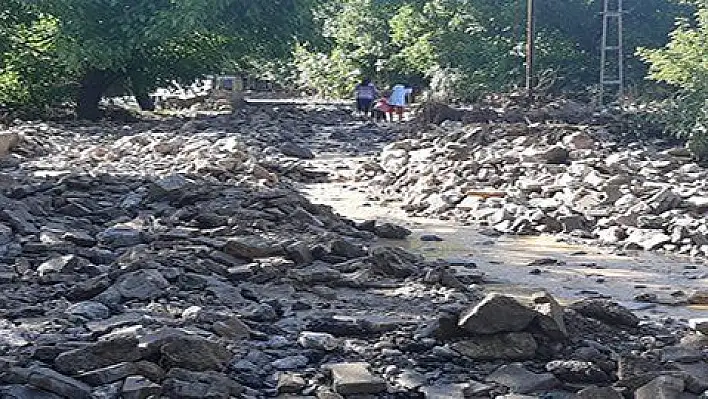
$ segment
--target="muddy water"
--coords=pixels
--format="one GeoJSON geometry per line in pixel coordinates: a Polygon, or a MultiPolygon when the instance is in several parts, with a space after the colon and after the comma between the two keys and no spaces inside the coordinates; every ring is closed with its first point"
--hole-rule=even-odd
{"type": "Polygon", "coordinates": [[[411,229],[414,233],[409,239],[392,241],[380,240],[381,245],[390,244],[400,246],[434,259],[450,259],[470,261],[476,264],[475,273],[484,273],[488,291],[505,292],[525,296],[541,289],[549,291],[564,302],[590,297],[602,297],[611,298],[646,317],[683,319],[708,316],[708,306],[684,306],[685,293],[708,288],[708,266],[703,262],[680,257],[640,251],[624,253],[592,245],[569,244],[554,236],[516,237],[490,237],[482,235],[473,227],[459,225],[449,221],[409,217],[394,203],[383,204],[375,199],[376,193],[367,185],[353,182],[350,177],[357,163],[363,162],[364,158],[343,158],[332,154],[311,162],[312,166],[330,172],[331,179],[329,183],[309,185],[301,188],[313,202],[332,206],[337,213],[358,221],[373,219],[398,223],[411,229]],[[660,304],[651,304],[634,301],[636,295],[647,293],[658,295],[660,304]],[[434,234],[444,240],[439,242],[420,241],[420,236],[434,234]],[[532,266],[528,264],[544,259],[545,263],[532,266]]]}

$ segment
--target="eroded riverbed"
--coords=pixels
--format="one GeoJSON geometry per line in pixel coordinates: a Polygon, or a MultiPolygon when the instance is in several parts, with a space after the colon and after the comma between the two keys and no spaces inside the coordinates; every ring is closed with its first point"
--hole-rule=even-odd
{"type": "Polygon", "coordinates": [[[303,190],[313,202],[329,205],[340,214],[358,221],[374,219],[400,223],[415,232],[409,239],[380,243],[400,246],[431,258],[453,259],[474,262],[477,272],[484,273],[490,291],[512,292],[522,296],[543,289],[565,301],[591,297],[611,298],[646,317],[655,318],[682,318],[705,317],[708,313],[708,306],[685,304],[687,294],[692,291],[708,289],[708,268],[703,261],[688,258],[641,251],[621,251],[580,243],[571,243],[557,236],[512,236],[492,237],[481,234],[478,228],[460,225],[450,221],[410,217],[395,203],[383,203],[377,200],[376,191],[364,183],[357,183],[351,177],[358,163],[364,162],[365,158],[343,157],[337,154],[329,154],[309,162],[312,167],[330,172],[330,182],[304,186],[303,190]],[[436,235],[443,241],[423,241],[420,236],[436,235]],[[637,300],[641,297],[656,296],[654,303],[637,300]]]}

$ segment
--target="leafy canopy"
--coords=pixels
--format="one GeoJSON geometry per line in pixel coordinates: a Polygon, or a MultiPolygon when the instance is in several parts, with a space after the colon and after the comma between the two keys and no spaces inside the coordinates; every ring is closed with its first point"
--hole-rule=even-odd
{"type": "MultiPolygon", "coordinates": [[[[328,2],[323,9],[322,34],[329,46],[304,46],[321,60],[322,71],[317,71],[317,64],[296,65],[298,71],[305,69],[308,76],[329,75],[336,69],[342,70],[341,82],[351,75],[370,76],[382,84],[405,83],[446,87],[441,96],[453,99],[472,99],[483,93],[511,88],[523,83],[526,18],[526,0],[343,0],[339,2],[328,2]]],[[[537,0],[536,21],[537,74],[550,70],[555,77],[553,89],[583,89],[598,82],[599,70],[599,52],[602,0],[537,0]]],[[[675,17],[686,13],[689,8],[672,0],[624,0],[628,11],[625,20],[625,42],[631,53],[637,46],[660,46],[665,44],[675,17]]],[[[642,82],[646,69],[637,57],[627,57],[627,75],[629,82],[642,82]]],[[[326,87],[306,87],[324,94],[332,95],[331,85],[326,87]]],[[[297,60],[304,59],[301,48],[297,60]]],[[[349,93],[341,90],[334,90],[339,93],[349,93]]]]}
{"type": "MultiPolygon", "coordinates": [[[[86,106],[96,108],[101,94],[111,86],[126,88],[136,94],[146,95],[151,89],[177,81],[190,81],[210,73],[218,73],[227,65],[252,63],[257,58],[284,58],[289,57],[295,33],[311,34],[310,0],[272,0],[265,2],[246,0],[4,0],[0,19],[0,96],[6,95],[34,75],[28,63],[47,62],[46,57],[51,57],[51,63],[60,65],[61,76],[53,76],[55,71],[47,71],[47,78],[62,81],[73,81],[79,108],[86,106]],[[22,48],[28,51],[31,62],[22,53],[22,48]]],[[[31,91],[43,85],[28,85],[31,91]]]]}
{"type": "Polygon", "coordinates": [[[61,100],[69,91],[70,81],[64,73],[64,69],[58,60],[56,49],[56,41],[57,23],[56,19],[39,12],[36,7],[19,0],[6,0],[0,12],[0,107],[24,108],[25,113],[33,116],[47,103],[61,100]]]}
{"type": "Polygon", "coordinates": [[[708,159],[708,5],[703,4],[698,10],[692,20],[682,19],[670,36],[671,40],[663,49],[639,49],[638,54],[650,65],[649,78],[678,88],[678,93],[674,98],[664,104],[663,118],[669,131],[679,137],[688,139],[690,147],[698,157],[704,160],[708,159]]]}

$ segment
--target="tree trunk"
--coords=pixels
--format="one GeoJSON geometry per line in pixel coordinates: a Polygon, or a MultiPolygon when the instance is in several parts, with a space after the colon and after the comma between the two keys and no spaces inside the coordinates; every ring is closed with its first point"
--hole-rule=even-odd
{"type": "Polygon", "coordinates": [[[155,103],[154,99],[149,96],[146,92],[139,92],[135,91],[134,95],[138,104],[143,111],[155,111],[155,103]]]}
{"type": "Polygon", "coordinates": [[[79,96],[77,104],[77,115],[79,119],[94,120],[100,119],[102,115],[99,109],[99,104],[104,92],[110,84],[109,73],[105,71],[97,70],[91,70],[82,78],[79,92],[79,96]]]}
{"type": "Polygon", "coordinates": [[[151,83],[140,71],[139,67],[138,69],[132,69],[128,76],[130,89],[139,106],[142,111],[155,111],[156,106],[154,99],[149,96],[150,90],[149,88],[151,83]]]}

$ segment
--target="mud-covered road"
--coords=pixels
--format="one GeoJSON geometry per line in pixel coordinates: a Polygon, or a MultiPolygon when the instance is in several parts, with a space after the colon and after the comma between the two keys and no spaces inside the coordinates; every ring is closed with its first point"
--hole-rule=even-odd
{"type": "MultiPolygon", "coordinates": [[[[647,317],[662,319],[669,318],[694,318],[708,316],[708,305],[686,304],[685,296],[675,294],[708,290],[708,266],[701,260],[682,256],[639,251],[619,251],[588,242],[582,243],[562,235],[522,236],[503,236],[487,235],[478,227],[462,225],[454,221],[410,216],[400,208],[401,203],[381,201],[381,193],[367,182],[356,182],[353,176],[355,170],[370,159],[366,157],[349,157],[334,153],[309,162],[314,168],[331,172],[329,182],[306,185],[303,190],[313,202],[329,205],[340,214],[359,221],[370,219],[386,220],[404,225],[414,232],[406,241],[395,243],[431,259],[442,259],[472,262],[477,266],[476,270],[484,274],[491,290],[526,295],[539,290],[547,290],[564,302],[590,297],[613,299],[647,317]],[[649,304],[643,298],[653,294],[659,298],[649,304]]],[[[391,244],[385,240],[380,241],[385,244],[391,244]]]]}
{"type": "Polygon", "coordinates": [[[0,161],[0,398],[95,399],[198,398],[397,398],[459,399],[472,398],[658,398],[669,392],[696,399],[708,389],[708,323],[698,319],[705,311],[699,307],[657,305],[657,301],[699,299],[705,284],[705,266],[664,256],[633,253],[623,256],[598,247],[561,244],[557,235],[517,237],[449,220],[411,218],[379,183],[353,177],[362,165],[372,166],[382,149],[412,133],[413,125],[378,125],[352,117],[346,109],[321,105],[260,105],[229,114],[184,118],[150,118],[130,123],[24,122],[0,132],[0,139],[12,144],[0,161]]]}

